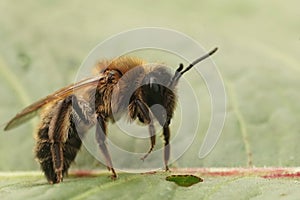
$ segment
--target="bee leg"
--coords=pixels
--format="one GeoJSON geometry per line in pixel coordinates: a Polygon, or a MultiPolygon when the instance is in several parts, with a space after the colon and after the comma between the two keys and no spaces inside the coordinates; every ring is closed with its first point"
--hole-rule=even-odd
{"type": "Polygon", "coordinates": [[[140,159],[144,161],[152,151],[155,145],[156,137],[155,132],[155,128],[153,124],[153,123],[152,119],[149,125],[149,131],[151,143],[151,146],[147,153],[140,159]]]}
{"type": "Polygon", "coordinates": [[[64,161],[63,174],[68,175],[68,170],[72,162],[74,161],[77,154],[82,144],[82,142],[77,131],[76,126],[74,123],[75,122],[71,122],[70,128],[68,133],[68,137],[64,145],[64,149],[63,153],[64,161]]]}
{"type": "Polygon", "coordinates": [[[48,136],[48,128],[50,128],[46,125],[48,127],[44,128],[40,127],[38,131],[37,138],[37,142],[35,148],[35,155],[41,167],[41,168],[45,175],[49,183],[53,184],[58,182],[57,176],[53,166],[52,152],[51,149],[51,143],[48,136]]]}
{"type": "Polygon", "coordinates": [[[77,98],[75,95],[71,95],[68,97],[68,101],[71,101],[73,110],[74,110],[76,114],[80,119],[82,121],[86,124],[89,124],[90,122],[90,118],[89,113],[85,112],[86,111],[87,111],[89,107],[88,108],[86,104],[85,108],[84,105],[80,106],[77,98]]]}
{"type": "Polygon", "coordinates": [[[47,178],[50,183],[58,183],[62,182],[64,173],[64,147],[65,137],[66,139],[68,134],[69,128],[68,122],[70,119],[71,106],[71,101],[67,98],[57,104],[55,108],[56,110],[55,114],[50,118],[49,124],[42,124],[42,128],[44,125],[45,127],[40,129],[38,133],[38,137],[40,140],[37,144],[37,151],[36,155],[47,178]],[[44,134],[47,133],[47,135],[44,134]]]}
{"type": "Polygon", "coordinates": [[[62,101],[58,103],[54,109],[56,109],[55,115],[53,115],[48,125],[48,132],[46,138],[42,128],[39,131],[38,136],[42,142],[38,142],[37,147],[37,157],[47,178],[50,183],[59,183],[63,181],[63,177],[67,172],[70,165],[74,160],[79,149],[81,145],[81,141],[78,135],[75,124],[72,120],[71,113],[71,109],[75,110],[76,114],[86,123],[88,123],[88,118],[83,112],[81,108],[78,103],[76,96],[72,95],[62,101]],[[51,152],[47,159],[45,155],[43,155],[46,151],[51,152]]]}
{"type": "Polygon", "coordinates": [[[140,121],[146,124],[149,124],[149,130],[151,145],[149,151],[140,159],[144,161],[149,155],[153,150],[155,145],[156,140],[155,129],[151,115],[151,114],[148,107],[145,103],[138,99],[136,101],[136,105],[139,109],[140,113],[139,118],[140,121]]]}
{"type": "Polygon", "coordinates": [[[106,165],[109,171],[112,171],[112,179],[116,179],[117,177],[117,175],[113,167],[110,155],[107,148],[105,141],[106,141],[106,124],[104,119],[100,116],[97,117],[98,122],[96,125],[96,139],[98,143],[100,149],[104,156],[106,161],[106,165]]]}
{"type": "Polygon", "coordinates": [[[67,125],[66,124],[64,119],[65,118],[69,116],[66,116],[69,105],[66,105],[66,102],[64,101],[61,106],[59,111],[56,117],[55,115],[50,123],[49,130],[49,134],[50,144],[51,142],[50,150],[52,155],[52,159],[54,171],[56,175],[56,179],[52,181],[55,183],[60,183],[63,179],[63,166],[64,162],[63,149],[64,148],[63,139],[68,132],[66,128],[63,127],[67,125]],[[62,130],[66,130],[67,131],[62,131],[62,130]]]}
{"type": "Polygon", "coordinates": [[[170,132],[169,125],[165,125],[163,128],[163,134],[165,142],[164,147],[164,158],[165,170],[168,171],[169,171],[168,163],[170,155],[170,146],[169,142],[170,136],[170,132]]]}
{"type": "Polygon", "coordinates": [[[145,124],[149,124],[152,121],[150,117],[149,109],[148,107],[145,103],[138,99],[137,100],[136,98],[135,103],[139,110],[140,111],[138,116],[140,121],[145,124]]]}

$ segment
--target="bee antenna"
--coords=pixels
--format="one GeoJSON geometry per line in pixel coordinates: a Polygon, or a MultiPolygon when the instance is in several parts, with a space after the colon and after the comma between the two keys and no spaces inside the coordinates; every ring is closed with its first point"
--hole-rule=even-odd
{"type": "Polygon", "coordinates": [[[181,63],[180,62],[179,66],[176,71],[174,76],[172,78],[170,82],[169,86],[174,86],[175,80],[178,80],[181,75],[181,73],[180,73],[184,67],[185,66],[181,63]]]}
{"type": "Polygon", "coordinates": [[[217,47],[215,48],[206,54],[201,57],[197,59],[188,66],[185,70],[181,72],[181,76],[182,75],[189,70],[194,66],[203,60],[215,53],[218,49],[217,47]]]}
{"type": "Polygon", "coordinates": [[[178,74],[181,70],[182,72],[182,70],[184,66],[182,63],[180,63],[178,69],[176,71],[178,74]]]}
{"type": "Polygon", "coordinates": [[[174,86],[182,75],[188,71],[194,66],[203,60],[209,57],[215,53],[218,49],[217,47],[215,48],[206,54],[197,59],[190,64],[187,68],[183,70],[183,66],[184,67],[182,63],[181,62],[173,77],[170,83],[170,86],[174,86]]]}

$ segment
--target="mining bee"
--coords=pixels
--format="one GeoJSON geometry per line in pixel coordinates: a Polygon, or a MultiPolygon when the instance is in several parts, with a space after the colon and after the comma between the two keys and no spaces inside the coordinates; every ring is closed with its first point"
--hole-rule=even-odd
{"type": "Polygon", "coordinates": [[[170,154],[170,130],[169,126],[175,109],[177,96],[175,90],[181,76],[199,62],[205,59],[217,51],[217,47],[203,56],[194,61],[186,69],[181,63],[173,76],[169,71],[166,66],[158,64],[154,66],[149,66],[141,59],[130,57],[121,57],[111,60],[106,60],[98,63],[95,69],[96,73],[93,77],[85,79],[81,81],[63,88],[53,93],[25,108],[7,123],[4,129],[6,131],[16,127],[32,118],[41,110],[41,121],[38,127],[36,137],[35,156],[41,167],[49,183],[54,184],[62,181],[81,146],[82,142],[79,136],[93,126],[96,126],[96,140],[99,147],[105,158],[108,170],[112,171],[112,177],[117,178],[106,143],[106,137],[107,133],[106,126],[109,121],[114,122],[127,110],[127,114],[131,121],[138,120],[149,127],[151,145],[148,151],[142,159],[145,159],[151,152],[155,145],[155,131],[153,123],[154,119],[163,127],[164,147],[164,161],[165,169],[168,170],[168,162],[170,154]],[[151,109],[154,104],[158,104],[164,108],[164,112],[151,109]]]}

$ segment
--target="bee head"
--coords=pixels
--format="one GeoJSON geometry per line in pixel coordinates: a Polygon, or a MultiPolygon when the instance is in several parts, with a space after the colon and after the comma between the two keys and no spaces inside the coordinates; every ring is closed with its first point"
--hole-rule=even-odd
{"type": "Polygon", "coordinates": [[[172,78],[172,74],[171,74],[166,66],[159,65],[152,68],[149,72],[145,74],[145,76],[142,82],[141,91],[141,96],[143,100],[151,110],[152,113],[161,125],[164,126],[167,122],[170,117],[173,113],[175,105],[170,105],[166,99],[169,97],[173,99],[172,104],[175,103],[175,92],[168,88],[168,84],[172,78]]]}

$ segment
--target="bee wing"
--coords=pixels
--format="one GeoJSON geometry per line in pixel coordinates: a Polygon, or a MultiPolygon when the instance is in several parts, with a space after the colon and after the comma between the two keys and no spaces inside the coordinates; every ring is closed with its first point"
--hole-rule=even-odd
{"type": "Polygon", "coordinates": [[[8,130],[12,129],[26,122],[32,118],[37,115],[38,112],[41,108],[49,103],[51,103],[64,99],[72,94],[77,91],[84,89],[92,88],[93,86],[96,87],[99,83],[100,79],[104,77],[102,76],[98,76],[96,77],[88,78],[81,81],[77,83],[72,84],[61,89],[41,99],[25,108],[7,123],[4,129],[5,131],[8,130]]]}

